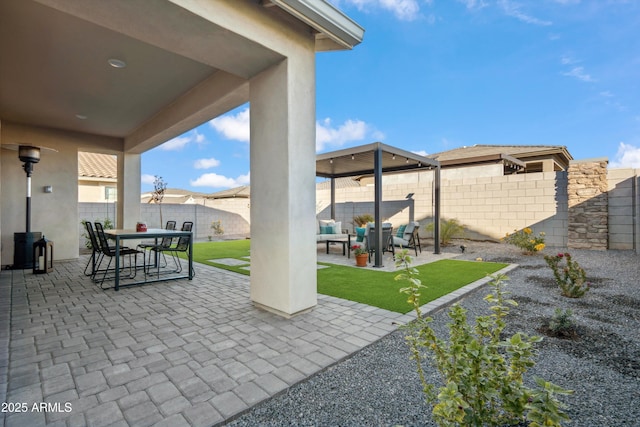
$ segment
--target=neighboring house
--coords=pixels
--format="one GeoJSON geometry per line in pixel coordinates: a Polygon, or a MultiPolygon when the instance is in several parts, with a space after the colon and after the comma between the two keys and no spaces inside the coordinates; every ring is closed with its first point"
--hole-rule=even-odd
{"type": "Polygon", "coordinates": [[[97,153],[78,152],[78,202],[115,202],[117,199],[117,156],[97,153]]]}

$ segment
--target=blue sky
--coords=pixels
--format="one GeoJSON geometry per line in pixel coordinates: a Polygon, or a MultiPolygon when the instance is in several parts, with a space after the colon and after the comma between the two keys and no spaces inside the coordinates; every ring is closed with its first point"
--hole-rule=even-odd
{"type": "MultiPolygon", "coordinates": [[[[607,157],[611,167],[640,167],[640,1],[634,0],[334,0],[330,1],[366,29],[363,43],[351,51],[317,53],[317,126],[316,146],[318,153],[380,141],[423,155],[476,144],[525,145],[565,145],[575,159],[607,157]]],[[[143,191],[152,190],[153,175],[162,176],[168,187],[208,193],[249,183],[249,105],[242,106],[142,155],[143,191]]]]}

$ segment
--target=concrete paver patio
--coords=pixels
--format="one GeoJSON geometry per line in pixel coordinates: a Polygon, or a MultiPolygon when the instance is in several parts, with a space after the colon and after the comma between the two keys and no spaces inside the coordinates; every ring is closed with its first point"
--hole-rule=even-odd
{"type": "MultiPolygon", "coordinates": [[[[3,426],[76,425],[102,426],[125,425],[210,426],[225,422],[263,400],[278,393],[337,362],[386,335],[411,319],[411,315],[404,315],[332,297],[318,295],[318,305],[313,310],[290,319],[285,319],[254,307],[250,301],[248,277],[196,263],[196,276],[193,281],[179,280],[123,289],[118,292],[100,289],[82,274],[86,257],[75,261],[57,262],[53,273],[35,276],[28,270],[0,271],[0,395],[2,402],[21,405],[3,408],[3,426]],[[49,405],[41,411],[36,410],[43,401],[49,405]]],[[[464,290],[431,304],[432,308],[459,297],[464,290]]]]}

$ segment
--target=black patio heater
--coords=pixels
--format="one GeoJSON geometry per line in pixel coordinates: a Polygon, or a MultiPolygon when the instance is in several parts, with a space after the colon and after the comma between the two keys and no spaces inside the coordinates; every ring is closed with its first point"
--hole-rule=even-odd
{"type": "Polygon", "coordinates": [[[33,243],[41,239],[41,232],[31,232],[31,178],[33,171],[33,165],[39,162],[40,158],[40,148],[38,147],[20,145],[18,149],[19,155],[19,159],[24,163],[23,168],[27,175],[26,198],[26,232],[22,233],[14,233],[14,262],[13,269],[30,269],[34,267],[33,250],[33,243]]]}

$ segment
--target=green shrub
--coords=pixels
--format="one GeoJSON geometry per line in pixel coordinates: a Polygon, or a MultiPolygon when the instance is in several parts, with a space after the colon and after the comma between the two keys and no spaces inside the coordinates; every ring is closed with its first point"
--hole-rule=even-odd
{"type": "Polygon", "coordinates": [[[554,256],[544,256],[546,262],[552,270],[557,284],[559,285],[562,295],[571,298],[578,298],[582,296],[589,290],[590,284],[586,282],[586,271],[575,261],[574,261],[569,253],[559,253],[554,256]],[[565,262],[565,266],[561,266],[563,259],[565,262]]]}
{"type": "Polygon", "coordinates": [[[497,426],[514,425],[528,421],[530,426],[560,426],[561,421],[569,419],[562,410],[565,406],[555,397],[572,393],[542,379],[536,379],[536,388],[530,388],[524,385],[524,375],[527,369],[535,365],[533,344],[542,341],[540,337],[517,333],[510,338],[502,339],[501,334],[505,328],[509,305],[517,305],[515,301],[504,299],[507,293],[501,289],[508,278],[503,275],[495,276],[490,284],[494,291],[484,299],[491,304],[492,315],[477,317],[471,325],[467,320],[467,310],[457,304],[450,308],[449,340],[438,338],[431,326],[432,318],[423,318],[420,308],[420,290],[425,287],[418,278],[416,269],[410,266],[412,259],[404,249],[397,255],[396,267],[404,269],[395,279],[408,282],[408,286],[400,290],[406,294],[416,313],[416,320],[405,327],[410,332],[406,339],[427,399],[432,406],[433,419],[441,426],[497,426]],[[436,391],[436,386],[427,381],[423,365],[426,358],[425,351],[429,354],[432,363],[440,374],[443,384],[436,391]]]}
{"type": "Polygon", "coordinates": [[[532,229],[527,227],[519,231],[515,231],[511,234],[507,233],[503,240],[508,243],[516,246],[523,250],[526,253],[530,254],[541,251],[545,248],[545,232],[540,232],[537,236],[533,235],[532,229]]]}
{"type": "MultiPolygon", "coordinates": [[[[467,226],[462,225],[459,220],[455,219],[450,219],[448,220],[440,220],[440,240],[441,244],[445,246],[450,245],[453,238],[460,237],[464,235],[467,226]]],[[[435,227],[435,223],[433,222],[424,226],[428,232],[433,232],[435,227]]]]}

